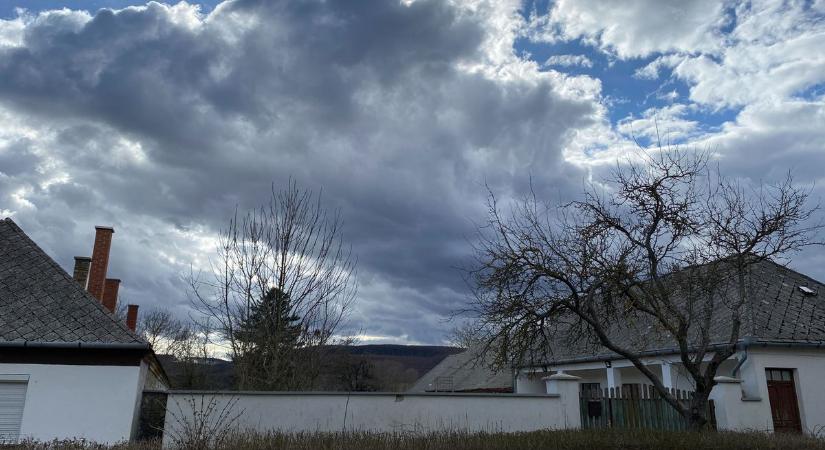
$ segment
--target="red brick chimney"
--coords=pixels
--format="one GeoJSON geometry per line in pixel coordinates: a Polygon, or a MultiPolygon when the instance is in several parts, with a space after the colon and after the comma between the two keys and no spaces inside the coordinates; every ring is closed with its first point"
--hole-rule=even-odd
{"type": "Polygon", "coordinates": [[[127,316],[126,323],[128,328],[133,331],[136,331],[137,320],[138,310],[139,306],[137,305],[131,304],[127,306],[127,316]]]}
{"type": "Polygon", "coordinates": [[[86,289],[87,282],[92,258],[88,257],[74,256],[75,262],[73,273],[73,279],[80,284],[83,289],[86,289]]]}
{"type": "Polygon", "coordinates": [[[105,286],[105,281],[107,272],[112,236],[114,232],[113,228],[109,227],[96,226],[95,240],[94,243],[87,291],[102,303],[105,286]]]}
{"type": "Polygon", "coordinates": [[[118,295],[119,287],[121,280],[119,279],[115,279],[105,278],[105,287],[103,295],[103,304],[110,312],[114,313],[116,307],[118,295]]]}

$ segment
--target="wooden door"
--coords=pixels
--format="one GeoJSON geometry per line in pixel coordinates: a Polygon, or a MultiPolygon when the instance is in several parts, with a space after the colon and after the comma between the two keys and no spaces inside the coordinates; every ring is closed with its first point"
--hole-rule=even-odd
{"type": "Polygon", "coordinates": [[[775,431],[780,432],[797,432],[801,431],[801,423],[792,369],[766,369],[766,374],[769,398],[773,422],[775,431]]]}

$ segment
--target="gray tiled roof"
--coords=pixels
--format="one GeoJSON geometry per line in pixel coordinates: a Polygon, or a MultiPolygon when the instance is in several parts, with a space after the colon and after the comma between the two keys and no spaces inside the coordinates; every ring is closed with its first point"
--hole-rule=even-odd
{"type": "Polygon", "coordinates": [[[760,264],[753,280],[756,294],[750,298],[751,324],[750,334],[756,339],[783,342],[825,343],[825,285],[811,278],[775,263],[767,261],[760,264]],[[800,286],[812,289],[818,295],[805,295],[799,288],[800,286]]]}
{"type": "Polygon", "coordinates": [[[418,380],[409,391],[414,392],[426,392],[440,390],[458,392],[478,392],[482,391],[493,392],[504,392],[513,390],[513,382],[512,373],[508,370],[492,371],[480,356],[480,347],[468,349],[463,352],[448,356],[432,369],[418,380]]]}
{"type": "MultiPolygon", "coordinates": [[[[740,341],[747,338],[754,342],[800,344],[825,344],[825,285],[809,277],[770,260],[764,260],[753,265],[747,279],[747,300],[741,311],[742,328],[739,334],[740,341]],[[799,287],[805,287],[814,291],[816,295],[806,295],[799,287]]],[[[641,352],[664,352],[675,347],[675,342],[663,332],[653,326],[641,324],[625,324],[609,332],[613,340],[621,346],[641,352]]],[[[586,359],[612,359],[619,356],[590,340],[578,338],[571,339],[563,333],[559,333],[542,363],[558,363],[586,359]]],[[[711,327],[711,343],[726,343],[730,333],[730,315],[721,310],[715,314],[711,327]]]]}
{"type": "Polygon", "coordinates": [[[0,342],[61,343],[124,344],[143,344],[144,342],[119,321],[77,283],[50,257],[21,230],[10,218],[0,220],[0,342]]]}

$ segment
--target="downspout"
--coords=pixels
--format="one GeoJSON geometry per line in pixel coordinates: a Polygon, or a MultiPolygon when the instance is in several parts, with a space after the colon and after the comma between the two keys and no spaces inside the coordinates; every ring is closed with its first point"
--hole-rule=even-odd
{"type": "Polygon", "coordinates": [[[742,357],[738,361],[736,365],[733,369],[731,375],[732,378],[738,378],[738,375],[741,368],[748,359],[748,349],[752,342],[752,337],[745,337],[742,341],[741,345],[741,349],[743,353],[742,357]]]}
{"type": "Polygon", "coordinates": [[[514,394],[518,393],[517,389],[518,377],[518,368],[514,366],[513,367],[512,372],[513,370],[512,383],[513,387],[512,390],[514,394]]]}

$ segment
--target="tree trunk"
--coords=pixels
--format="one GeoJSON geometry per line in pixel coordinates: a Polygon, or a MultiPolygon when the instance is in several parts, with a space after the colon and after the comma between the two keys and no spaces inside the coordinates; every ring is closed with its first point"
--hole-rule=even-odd
{"type": "Polygon", "coordinates": [[[709,411],[708,404],[708,399],[710,392],[704,392],[696,391],[690,402],[689,409],[685,411],[685,418],[687,419],[689,428],[692,431],[701,431],[707,428],[710,421],[708,415],[709,411]]]}

